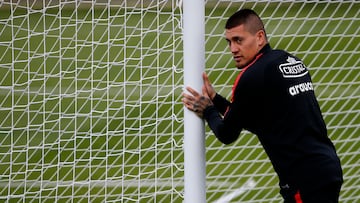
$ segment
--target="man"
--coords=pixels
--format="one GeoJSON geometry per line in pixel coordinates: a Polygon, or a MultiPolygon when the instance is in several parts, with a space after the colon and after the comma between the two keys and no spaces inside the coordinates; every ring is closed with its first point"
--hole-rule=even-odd
{"type": "Polygon", "coordinates": [[[333,144],[327,136],[327,130],[317,101],[315,96],[311,79],[307,69],[301,60],[282,50],[273,50],[269,45],[264,27],[260,18],[253,10],[243,9],[232,15],[227,22],[225,36],[237,67],[242,70],[233,85],[231,103],[216,93],[205,73],[203,75],[204,84],[202,88],[202,94],[187,86],[188,93],[184,93],[182,101],[187,108],[206,120],[209,126],[220,141],[225,144],[233,143],[238,137],[243,128],[257,135],[272,163],[275,170],[279,177],[280,192],[286,203],[296,202],[313,203],[330,203],[338,202],[340,189],[343,181],[341,165],[333,144]]]}

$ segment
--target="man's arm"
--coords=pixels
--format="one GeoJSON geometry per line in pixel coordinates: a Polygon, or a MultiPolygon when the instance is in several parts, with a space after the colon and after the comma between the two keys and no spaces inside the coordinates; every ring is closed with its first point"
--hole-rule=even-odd
{"type": "Polygon", "coordinates": [[[217,110],[223,115],[225,115],[225,113],[228,109],[231,103],[226,99],[220,95],[218,94],[216,94],[214,98],[213,97],[212,101],[217,110]]]}
{"type": "Polygon", "coordinates": [[[239,105],[232,105],[224,98],[217,94],[211,85],[205,73],[203,74],[204,84],[202,90],[202,94],[190,87],[185,88],[190,93],[183,93],[183,97],[182,101],[186,108],[196,113],[200,118],[205,118],[213,132],[220,141],[225,144],[229,144],[235,141],[238,137],[242,129],[242,128],[239,124],[239,119],[238,117],[240,114],[238,110],[239,105]],[[214,105],[213,100],[217,102],[217,106],[214,105]],[[223,116],[219,115],[222,114],[223,116]]]}
{"type": "Polygon", "coordinates": [[[239,125],[234,125],[232,121],[228,119],[228,113],[223,119],[220,115],[218,110],[213,106],[208,106],[204,111],[203,115],[209,126],[214,133],[218,140],[225,144],[229,144],[235,141],[238,137],[242,129],[239,125]]]}

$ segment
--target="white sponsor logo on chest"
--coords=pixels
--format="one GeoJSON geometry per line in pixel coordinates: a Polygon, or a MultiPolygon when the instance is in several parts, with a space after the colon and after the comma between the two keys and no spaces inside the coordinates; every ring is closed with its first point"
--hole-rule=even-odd
{"type": "Polygon", "coordinates": [[[288,57],[287,61],[289,62],[287,63],[281,64],[279,67],[280,71],[281,71],[284,78],[296,78],[301,77],[307,74],[308,72],[307,68],[305,66],[302,62],[303,61],[298,61],[294,58],[292,57],[288,57]]]}

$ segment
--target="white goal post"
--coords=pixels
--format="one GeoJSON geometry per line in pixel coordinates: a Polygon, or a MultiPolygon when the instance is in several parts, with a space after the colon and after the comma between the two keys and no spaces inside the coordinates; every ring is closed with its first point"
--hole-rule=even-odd
{"type": "MultiPolygon", "coordinates": [[[[205,174],[205,137],[204,122],[195,114],[184,107],[184,189],[184,203],[190,203],[194,202],[201,203],[206,203],[206,194],[205,185],[206,181],[205,174]]],[[[202,88],[202,74],[205,69],[205,4],[203,0],[183,0],[183,36],[184,86],[190,86],[200,92],[202,88]]]]}
{"type": "Polygon", "coordinates": [[[207,0],[203,1],[183,0],[2,0],[0,6],[0,202],[121,202],[125,203],[172,202],[182,202],[194,197],[203,202],[281,202],[276,176],[268,159],[256,137],[248,132],[243,132],[234,144],[226,146],[221,144],[203,122],[185,110],[180,99],[185,85],[202,86],[200,72],[205,70],[217,91],[224,96],[230,96],[231,88],[237,74],[224,37],[224,26],[228,17],[240,8],[252,8],[263,18],[271,47],[285,50],[303,59],[312,76],[315,91],[328,127],[329,136],[334,142],[342,163],[345,181],[341,192],[340,203],[360,202],[360,0],[249,0],[207,0]],[[187,37],[202,37],[203,41],[196,45],[187,37]],[[189,157],[200,162],[188,163],[189,157]],[[193,64],[194,72],[188,72],[193,64]],[[185,15],[192,14],[187,20],[185,15]]]}

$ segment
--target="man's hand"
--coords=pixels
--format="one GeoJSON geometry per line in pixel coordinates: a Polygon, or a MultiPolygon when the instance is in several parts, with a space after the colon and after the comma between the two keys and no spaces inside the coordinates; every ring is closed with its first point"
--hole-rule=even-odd
{"type": "Polygon", "coordinates": [[[206,73],[204,72],[202,76],[203,78],[203,88],[205,88],[205,90],[210,99],[213,100],[216,95],[216,92],[212,86],[208,77],[206,73]]]}
{"type": "Polygon", "coordinates": [[[197,91],[190,87],[185,88],[187,89],[187,90],[190,94],[183,93],[183,97],[182,102],[184,103],[185,107],[194,112],[200,117],[203,118],[203,113],[205,109],[209,106],[213,105],[212,101],[211,100],[207,94],[205,89],[203,86],[203,94],[198,93],[197,91]]]}
{"type": "Polygon", "coordinates": [[[204,83],[202,89],[202,94],[201,94],[192,88],[187,86],[186,90],[192,94],[183,93],[183,97],[182,102],[184,103],[185,107],[194,112],[200,117],[202,118],[203,117],[203,113],[206,108],[213,105],[212,100],[215,97],[216,93],[209,80],[206,74],[207,73],[203,73],[203,81],[204,83]]]}

